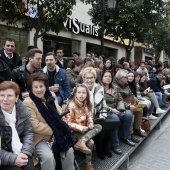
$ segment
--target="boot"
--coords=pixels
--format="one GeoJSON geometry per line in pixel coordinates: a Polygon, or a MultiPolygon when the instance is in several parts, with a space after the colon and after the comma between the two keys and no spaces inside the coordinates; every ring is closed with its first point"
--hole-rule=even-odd
{"type": "Polygon", "coordinates": [[[92,162],[88,162],[86,165],[86,170],[94,170],[93,166],[94,165],[90,163],[92,162]]]}
{"type": "Polygon", "coordinates": [[[75,149],[79,150],[84,153],[86,154],[90,154],[91,152],[91,151],[86,145],[86,140],[82,139],[79,139],[77,143],[76,143],[74,147],[75,147],[75,149]]]}
{"type": "Polygon", "coordinates": [[[105,153],[101,150],[96,150],[96,152],[99,158],[103,160],[105,160],[106,156],[105,158],[105,153]]]}
{"type": "Polygon", "coordinates": [[[107,157],[112,157],[112,154],[108,146],[106,147],[104,147],[104,152],[107,157]]]}

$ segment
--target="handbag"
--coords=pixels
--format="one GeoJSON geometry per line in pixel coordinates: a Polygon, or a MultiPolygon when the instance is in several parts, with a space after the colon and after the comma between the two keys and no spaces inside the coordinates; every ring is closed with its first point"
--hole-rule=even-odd
{"type": "Polygon", "coordinates": [[[136,106],[136,104],[137,104],[135,99],[133,95],[128,95],[130,96],[127,96],[123,98],[124,102],[125,102],[132,105],[136,106]]]}
{"type": "Polygon", "coordinates": [[[145,117],[143,117],[142,120],[141,128],[144,130],[145,130],[146,133],[149,134],[151,130],[150,127],[151,129],[151,125],[150,120],[145,117]]]}

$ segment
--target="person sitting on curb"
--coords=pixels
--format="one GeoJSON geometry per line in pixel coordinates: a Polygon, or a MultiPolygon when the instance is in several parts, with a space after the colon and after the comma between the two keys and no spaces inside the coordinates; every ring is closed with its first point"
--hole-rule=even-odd
{"type": "Polygon", "coordinates": [[[101,125],[97,124],[94,125],[93,121],[92,110],[92,105],[90,101],[89,92],[88,88],[84,85],[83,84],[79,84],[73,89],[73,93],[67,107],[68,108],[70,112],[66,117],[67,122],[69,126],[73,132],[73,137],[74,135],[75,140],[78,140],[74,147],[82,152],[86,155],[86,170],[92,170],[94,169],[92,163],[92,151],[94,143],[94,142],[92,138],[98,134],[101,131],[102,127],[101,125]]]}

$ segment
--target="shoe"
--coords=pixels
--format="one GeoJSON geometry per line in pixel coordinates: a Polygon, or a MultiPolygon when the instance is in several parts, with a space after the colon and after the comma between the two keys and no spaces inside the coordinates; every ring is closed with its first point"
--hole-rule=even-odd
{"type": "Polygon", "coordinates": [[[152,115],[150,115],[147,117],[151,120],[156,120],[157,118],[157,117],[151,114],[152,115]]]}
{"type": "Polygon", "coordinates": [[[106,156],[111,158],[112,156],[112,154],[110,150],[108,149],[106,150],[104,150],[104,152],[106,156]]]}
{"type": "Polygon", "coordinates": [[[90,154],[91,152],[91,151],[86,145],[86,140],[80,139],[78,141],[74,146],[75,149],[80,151],[86,154],[90,154]]]}
{"type": "Polygon", "coordinates": [[[104,146],[104,152],[107,157],[112,157],[112,154],[110,150],[110,147],[106,146],[105,148],[104,146]]]}
{"type": "Polygon", "coordinates": [[[89,161],[86,165],[86,170],[94,170],[93,164],[90,162],[89,161]]]}
{"type": "Polygon", "coordinates": [[[139,143],[140,141],[141,140],[135,137],[133,136],[135,135],[131,135],[131,140],[135,143],[139,143]]]}
{"type": "Polygon", "coordinates": [[[140,129],[142,133],[146,132],[142,129],[140,129]]]}
{"type": "Polygon", "coordinates": [[[140,129],[134,129],[134,134],[140,137],[145,137],[148,136],[144,133],[142,133],[140,129]]]}
{"type": "Polygon", "coordinates": [[[135,144],[132,140],[128,139],[124,140],[123,142],[130,146],[133,146],[134,148],[135,144]]]}
{"type": "Polygon", "coordinates": [[[157,108],[156,110],[156,114],[159,114],[166,113],[166,111],[161,109],[162,108],[157,108]]]}
{"type": "Polygon", "coordinates": [[[161,108],[165,106],[165,103],[163,102],[159,104],[160,109],[161,108]]]}
{"type": "Polygon", "coordinates": [[[117,146],[113,146],[112,148],[113,152],[119,155],[123,154],[122,153],[122,150],[117,146]]]}
{"type": "Polygon", "coordinates": [[[100,159],[105,160],[106,159],[105,154],[103,151],[96,151],[98,156],[100,159]]]}
{"type": "Polygon", "coordinates": [[[154,112],[155,113],[152,113],[153,116],[158,117],[160,116],[154,112]]]}

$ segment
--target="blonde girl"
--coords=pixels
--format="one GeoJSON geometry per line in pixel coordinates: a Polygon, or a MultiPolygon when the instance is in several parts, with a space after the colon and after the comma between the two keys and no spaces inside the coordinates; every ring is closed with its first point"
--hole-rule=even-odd
{"type": "Polygon", "coordinates": [[[73,135],[76,141],[75,148],[76,150],[80,150],[82,152],[86,155],[86,170],[92,170],[94,169],[92,163],[91,164],[92,158],[92,151],[94,143],[92,139],[95,136],[100,132],[102,128],[101,125],[93,123],[92,109],[92,105],[90,101],[90,97],[88,88],[84,85],[83,84],[79,84],[73,89],[73,93],[71,98],[67,107],[70,111],[70,113],[66,116],[66,120],[69,126],[73,132],[73,135]]]}

